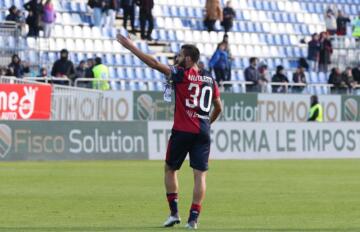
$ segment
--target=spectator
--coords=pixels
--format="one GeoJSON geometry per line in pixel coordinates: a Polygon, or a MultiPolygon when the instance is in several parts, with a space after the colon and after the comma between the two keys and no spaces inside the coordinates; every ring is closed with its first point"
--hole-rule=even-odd
{"type": "Polygon", "coordinates": [[[354,79],[357,83],[358,84],[360,84],[360,62],[357,66],[358,67],[353,68],[352,71],[352,72],[354,79]]]}
{"type": "Polygon", "coordinates": [[[41,77],[45,78],[48,77],[48,72],[46,67],[42,67],[39,72],[39,73],[37,77],[41,77]]]}
{"type": "Polygon", "coordinates": [[[154,21],[152,13],[152,10],[154,6],[154,0],[137,0],[137,4],[139,5],[140,9],[140,19],[141,35],[141,39],[146,39],[150,41],[152,40],[152,39],[151,35],[154,27],[154,21]],[[146,24],[148,24],[148,25],[147,32],[146,31],[146,24]]]}
{"type": "Polygon", "coordinates": [[[266,92],[266,88],[267,84],[271,81],[270,78],[268,67],[265,63],[262,63],[259,67],[258,71],[259,73],[259,84],[261,87],[261,92],[266,92]]]}
{"type": "Polygon", "coordinates": [[[7,68],[3,66],[0,66],[0,77],[3,76],[8,76],[9,73],[7,68]]]}
{"type": "Polygon", "coordinates": [[[214,70],[217,83],[220,85],[221,82],[226,81],[227,81],[228,61],[228,55],[226,51],[225,52],[226,47],[226,43],[224,42],[223,42],[219,44],[217,49],[211,58],[209,62],[209,68],[214,70]]]}
{"type": "Polygon", "coordinates": [[[318,98],[316,95],[312,95],[311,97],[310,104],[311,107],[309,113],[309,117],[307,121],[314,122],[322,122],[323,120],[323,109],[320,103],[319,102],[318,98]]]}
{"type": "MultiPolygon", "coordinates": [[[[289,81],[287,77],[285,76],[284,71],[284,67],[280,65],[278,66],[277,66],[275,75],[272,78],[272,82],[277,83],[289,83],[289,81]]],[[[277,93],[286,93],[288,92],[288,88],[287,85],[273,85],[272,88],[272,92],[277,93]]]]}
{"type": "Polygon", "coordinates": [[[44,36],[45,38],[49,38],[51,35],[51,31],[54,23],[56,19],[56,13],[54,7],[54,6],[51,0],[47,0],[43,8],[42,23],[43,21],[44,36]]]}
{"type": "Polygon", "coordinates": [[[313,33],[311,41],[308,42],[308,56],[307,58],[309,62],[310,70],[311,71],[319,70],[318,69],[317,65],[318,67],[320,48],[320,44],[319,37],[317,33],[313,33]]]}
{"type": "Polygon", "coordinates": [[[104,18],[106,10],[106,1],[104,0],[89,0],[88,2],[88,6],[93,9],[93,25],[99,27],[103,25],[104,23],[104,18]]]}
{"type": "Polygon", "coordinates": [[[345,36],[347,33],[347,24],[351,22],[349,18],[342,14],[342,10],[341,12],[339,9],[337,19],[336,21],[337,25],[337,35],[341,36],[345,36]]]}
{"type": "Polygon", "coordinates": [[[41,15],[43,11],[43,7],[42,0],[30,0],[29,2],[24,5],[24,7],[28,12],[29,13],[27,19],[26,17],[26,22],[28,25],[29,29],[28,36],[33,37],[38,37],[39,35],[40,27],[40,23],[41,15]]]}
{"type": "Polygon", "coordinates": [[[107,14],[106,23],[105,23],[107,27],[113,28],[115,23],[116,16],[116,12],[118,11],[120,7],[118,6],[120,5],[119,0],[107,0],[107,14]]]}
{"type": "Polygon", "coordinates": [[[342,81],[344,82],[348,89],[350,93],[352,92],[356,85],[356,81],[355,81],[352,73],[352,69],[349,67],[348,66],[342,74],[342,81]]]}
{"type": "Polygon", "coordinates": [[[20,78],[24,77],[24,74],[30,72],[29,65],[25,63],[22,62],[19,56],[15,54],[15,55],[12,56],[12,60],[10,64],[8,66],[8,75],[10,76],[14,76],[18,78],[20,78]]]}
{"type": "MultiPolygon", "coordinates": [[[[303,67],[299,66],[293,74],[293,82],[296,83],[306,84],[306,82],[305,69],[303,67]]],[[[293,86],[292,88],[293,92],[298,93],[302,93],[305,87],[303,86],[293,86]]]]}
{"type": "MultiPolygon", "coordinates": [[[[75,78],[76,74],[75,69],[73,63],[69,60],[68,59],[68,52],[66,49],[62,49],[60,52],[60,59],[55,62],[52,68],[51,75],[52,76],[59,78],[67,78],[71,80],[72,80],[75,78]]],[[[63,84],[68,85],[69,83],[65,81],[56,81],[57,84],[63,84]]]]}
{"type": "Polygon", "coordinates": [[[232,55],[228,39],[229,39],[228,35],[226,33],[223,37],[223,42],[224,42],[226,46],[225,51],[227,52],[228,56],[228,62],[227,75],[226,79],[229,80],[231,80],[231,76],[232,64],[233,59],[234,59],[232,55]]]}
{"type": "Polygon", "coordinates": [[[232,8],[231,1],[227,1],[226,6],[223,10],[223,22],[222,20],[221,24],[224,28],[225,34],[230,31],[233,26],[233,21],[236,16],[235,10],[232,8]]]}
{"type": "Polygon", "coordinates": [[[21,36],[25,36],[26,32],[26,22],[24,13],[20,10],[15,7],[14,5],[9,8],[9,15],[7,15],[5,21],[15,22],[18,23],[18,27],[21,31],[21,36]]]}
{"type": "Polygon", "coordinates": [[[107,81],[102,81],[109,79],[109,73],[108,68],[104,65],[102,64],[102,60],[100,57],[96,57],[95,60],[95,65],[92,70],[93,72],[94,77],[94,81],[92,83],[93,89],[105,90],[109,90],[110,88],[109,82],[107,81]]]}
{"type": "Polygon", "coordinates": [[[319,63],[319,71],[327,73],[328,71],[328,66],[331,62],[331,55],[333,51],[331,42],[328,38],[328,33],[326,32],[322,32],[320,35],[320,44],[319,63]]]}
{"type": "MultiPolygon", "coordinates": [[[[84,60],[82,60],[76,68],[76,76],[75,80],[79,78],[86,78],[87,66],[87,62],[84,60]]],[[[80,87],[88,87],[88,83],[90,82],[85,82],[81,81],[75,86],[80,87]]]]}
{"type": "Polygon", "coordinates": [[[123,16],[123,26],[127,31],[127,24],[129,18],[130,20],[131,28],[131,32],[134,33],[135,33],[135,0],[122,0],[123,16]]]}
{"type": "Polygon", "coordinates": [[[86,76],[86,69],[87,69],[86,65],[86,61],[84,60],[82,60],[76,68],[76,78],[85,78],[86,76]]]}
{"type": "Polygon", "coordinates": [[[15,7],[17,6],[12,5],[9,9],[9,15],[7,15],[5,20],[8,21],[20,22],[20,20],[21,20],[18,12],[19,10],[15,7]]]}
{"type": "Polygon", "coordinates": [[[87,60],[86,64],[85,77],[88,78],[94,78],[93,72],[92,70],[95,65],[95,60],[91,58],[90,58],[88,59],[87,60]]]}
{"type": "MultiPolygon", "coordinates": [[[[92,69],[94,68],[95,64],[95,60],[91,58],[89,59],[87,59],[85,67],[85,78],[94,78],[94,75],[92,69]]],[[[83,87],[86,88],[92,88],[92,83],[89,81],[80,81],[78,85],[83,87]]]]}
{"type": "Polygon", "coordinates": [[[305,70],[309,70],[309,65],[307,61],[304,57],[300,57],[298,61],[298,66],[304,68],[305,70]]]}
{"type": "Polygon", "coordinates": [[[205,64],[203,61],[199,61],[199,64],[198,64],[200,72],[203,76],[207,76],[210,77],[212,76],[210,71],[206,69],[205,64]]]}
{"type": "Polygon", "coordinates": [[[254,83],[246,86],[246,91],[249,92],[259,92],[261,86],[259,81],[260,79],[260,74],[257,68],[257,62],[258,62],[257,58],[253,57],[249,59],[250,65],[250,66],[245,69],[244,72],[245,80],[249,82],[250,82],[254,83]]]}
{"type": "Polygon", "coordinates": [[[337,30],[337,26],[336,17],[334,11],[330,8],[329,7],[326,11],[324,19],[325,19],[325,24],[327,32],[331,35],[335,35],[335,34],[337,30]]]}
{"type": "Polygon", "coordinates": [[[217,20],[223,21],[223,15],[222,10],[220,6],[220,1],[218,0],[206,0],[205,11],[205,15],[204,24],[208,31],[214,31],[214,27],[217,20]]]}
{"type": "Polygon", "coordinates": [[[328,83],[333,85],[333,87],[331,89],[331,93],[346,93],[346,87],[347,87],[345,82],[343,81],[341,73],[339,68],[333,68],[331,71],[329,78],[328,83]]]}
{"type": "Polygon", "coordinates": [[[360,48],[360,12],[359,10],[358,16],[353,20],[352,27],[352,36],[356,38],[358,48],[359,46],[360,48]]]}

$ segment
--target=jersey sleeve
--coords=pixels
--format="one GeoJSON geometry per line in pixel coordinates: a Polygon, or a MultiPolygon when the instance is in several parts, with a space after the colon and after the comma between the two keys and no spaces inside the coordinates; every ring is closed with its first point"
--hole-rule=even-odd
{"type": "Polygon", "coordinates": [[[185,70],[181,67],[175,66],[170,66],[171,74],[170,73],[169,79],[173,81],[175,83],[181,83],[183,81],[184,77],[185,70]]]}
{"type": "Polygon", "coordinates": [[[214,90],[213,96],[213,100],[214,100],[220,97],[220,93],[218,85],[216,81],[214,81],[213,91],[214,90]]]}

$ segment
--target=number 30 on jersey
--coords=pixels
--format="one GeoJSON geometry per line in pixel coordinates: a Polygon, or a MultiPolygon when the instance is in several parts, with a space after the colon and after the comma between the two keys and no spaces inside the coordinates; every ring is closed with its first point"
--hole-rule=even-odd
{"type": "Polygon", "coordinates": [[[190,96],[191,99],[186,99],[186,106],[192,109],[197,108],[195,107],[200,107],[201,110],[205,112],[209,112],[211,108],[211,101],[213,93],[212,87],[208,86],[203,86],[200,90],[200,85],[195,83],[190,83],[188,90],[192,93],[190,96]],[[199,99],[199,95],[200,97],[200,102],[199,99]]]}

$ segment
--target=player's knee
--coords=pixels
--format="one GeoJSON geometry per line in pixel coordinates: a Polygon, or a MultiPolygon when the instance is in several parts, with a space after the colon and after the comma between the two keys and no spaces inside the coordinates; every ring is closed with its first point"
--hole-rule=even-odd
{"type": "Polygon", "coordinates": [[[175,173],[176,171],[176,170],[167,164],[165,164],[164,169],[166,173],[175,173]]]}
{"type": "Polygon", "coordinates": [[[200,181],[205,181],[206,177],[207,171],[198,170],[194,169],[194,176],[195,180],[200,181]]]}

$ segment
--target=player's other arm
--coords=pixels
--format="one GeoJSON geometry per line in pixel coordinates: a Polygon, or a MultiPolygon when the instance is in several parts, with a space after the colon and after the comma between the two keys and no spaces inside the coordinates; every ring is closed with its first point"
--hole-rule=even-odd
{"type": "Polygon", "coordinates": [[[214,106],[214,108],[210,116],[210,123],[213,123],[218,117],[222,111],[222,104],[220,98],[216,98],[213,102],[214,106]]]}
{"type": "Polygon", "coordinates": [[[170,67],[166,65],[161,63],[153,57],[143,52],[138,48],[136,47],[132,41],[128,38],[124,36],[119,34],[118,36],[117,34],[117,41],[123,46],[136,56],[141,60],[147,65],[152,68],[157,70],[167,76],[171,76],[171,71],[170,67]]]}

